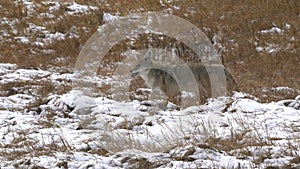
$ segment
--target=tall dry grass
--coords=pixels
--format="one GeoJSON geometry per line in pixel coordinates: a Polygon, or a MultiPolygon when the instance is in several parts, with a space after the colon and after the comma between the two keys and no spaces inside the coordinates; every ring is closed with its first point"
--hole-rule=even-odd
{"type": "MultiPolygon", "coordinates": [[[[71,1],[60,1],[60,7],[57,11],[50,12],[56,17],[50,18],[39,14],[47,12],[54,4],[50,3],[46,4],[41,0],[33,0],[35,5],[33,14],[21,1],[16,2],[5,0],[0,2],[1,7],[0,12],[0,18],[6,18],[11,21],[17,19],[19,20],[13,26],[6,24],[0,24],[1,30],[6,32],[11,36],[5,36],[1,41],[0,62],[5,62],[16,63],[21,67],[46,69],[52,66],[58,66],[69,71],[73,67],[81,47],[102,23],[102,12],[107,12],[123,16],[131,13],[151,11],[171,12],[173,14],[186,19],[200,28],[215,45],[220,54],[224,60],[224,64],[229,68],[239,84],[241,90],[250,92],[257,88],[266,87],[286,86],[299,89],[300,79],[299,67],[300,53],[299,43],[300,35],[300,15],[300,3],[296,0],[285,1],[281,0],[271,1],[267,0],[263,1],[258,0],[248,1],[235,1],[231,0],[217,1],[203,0],[199,1],[191,0],[166,2],[166,0],[161,1],[157,0],[145,1],[147,0],[129,0],[121,1],[115,0],[104,2],[93,0],[85,1],[79,0],[75,0],[76,3],[87,5],[95,5],[100,9],[84,14],[67,15],[68,8],[66,3],[71,1]],[[71,37],[64,40],[56,40],[43,46],[37,46],[33,44],[23,44],[13,37],[23,36],[27,37],[30,41],[34,41],[45,36],[42,32],[37,32],[28,30],[29,24],[32,23],[39,26],[43,26],[52,33],[58,32],[66,34],[71,33],[75,26],[78,37],[71,37]],[[265,47],[267,46],[275,46],[275,51],[271,53],[264,51],[258,51],[256,47],[265,47]],[[285,30],[281,33],[272,33],[264,34],[261,30],[269,30],[275,27],[285,30]],[[63,61],[58,62],[56,58],[64,58],[63,61]],[[53,51],[49,53],[41,52],[48,50],[53,51]]],[[[124,40],[110,51],[107,55],[111,62],[121,60],[120,54],[122,50],[128,49],[129,41],[124,40]]],[[[149,35],[141,35],[137,40],[136,46],[130,46],[129,48],[136,49],[143,47],[149,38],[157,35],[149,35]]],[[[171,48],[175,43],[171,39],[166,38],[164,45],[171,48]]],[[[180,44],[178,47],[184,49],[185,47],[180,44]]],[[[153,46],[158,44],[149,44],[153,46]]]]}

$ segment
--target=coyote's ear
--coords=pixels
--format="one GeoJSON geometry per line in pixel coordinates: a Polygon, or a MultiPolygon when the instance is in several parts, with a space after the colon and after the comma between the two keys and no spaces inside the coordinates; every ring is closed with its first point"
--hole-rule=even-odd
{"type": "Polygon", "coordinates": [[[152,52],[149,50],[151,49],[147,50],[147,52],[145,54],[144,60],[151,60],[152,58],[152,52]]]}

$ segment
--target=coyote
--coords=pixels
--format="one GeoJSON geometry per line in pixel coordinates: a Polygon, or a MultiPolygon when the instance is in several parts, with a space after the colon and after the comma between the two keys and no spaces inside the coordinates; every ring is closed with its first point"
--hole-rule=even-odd
{"type": "MultiPolygon", "coordinates": [[[[153,51],[148,50],[145,55],[143,59],[130,71],[133,78],[139,75],[143,78],[146,83],[152,90],[152,92],[156,92],[163,94],[165,99],[163,99],[179,105],[182,100],[181,94],[185,91],[181,91],[174,75],[176,76],[177,72],[181,72],[183,68],[182,64],[177,64],[175,67],[167,65],[163,66],[161,65],[157,65],[153,60],[153,51]]],[[[188,69],[192,72],[188,75],[184,75],[180,77],[182,78],[177,80],[187,80],[183,76],[194,76],[195,81],[198,88],[199,96],[199,103],[205,103],[206,99],[212,97],[211,81],[209,76],[213,74],[209,73],[208,74],[208,70],[214,70],[218,69],[223,71],[225,75],[226,89],[227,95],[233,91],[237,90],[237,85],[235,80],[227,69],[222,65],[205,65],[201,63],[187,63],[188,69]]],[[[167,104],[167,102],[159,106],[160,108],[165,109],[167,104]]],[[[189,80],[182,82],[189,86],[189,80]]],[[[154,95],[158,95],[157,93],[154,95]]]]}

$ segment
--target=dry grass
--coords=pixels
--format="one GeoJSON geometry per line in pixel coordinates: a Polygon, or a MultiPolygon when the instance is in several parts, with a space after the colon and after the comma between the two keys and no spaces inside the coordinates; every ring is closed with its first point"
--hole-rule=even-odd
{"type": "MultiPolygon", "coordinates": [[[[81,47],[102,23],[102,17],[103,11],[124,16],[128,14],[150,11],[159,11],[168,13],[172,8],[172,14],[184,18],[200,28],[208,37],[215,46],[222,57],[225,65],[229,68],[239,84],[241,90],[255,95],[267,102],[284,98],[294,98],[299,91],[300,77],[299,69],[300,55],[300,3],[296,0],[278,0],[274,1],[268,0],[237,1],[231,0],[186,0],[169,2],[162,0],[164,5],[160,4],[159,0],[110,0],[105,3],[95,0],[74,0],[78,4],[98,6],[99,10],[92,10],[88,13],[82,14],[67,15],[68,9],[65,3],[73,1],[69,0],[61,0],[59,9],[52,12],[53,19],[39,14],[48,12],[54,3],[42,4],[43,0],[32,0],[35,5],[34,14],[20,1],[0,0],[0,18],[5,18],[9,21],[19,20],[12,25],[6,24],[0,24],[0,34],[10,34],[1,38],[0,62],[7,63],[15,63],[22,68],[47,69],[55,67],[59,72],[72,72],[72,71],[81,47]],[[51,33],[59,32],[67,35],[66,40],[54,40],[50,43],[46,41],[43,47],[30,43],[24,44],[14,37],[26,37],[31,43],[45,38],[45,33],[41,31],[35,31],[28,29],[31,24],[44,27],[51,33]],[[284,92],[272,91],[262,92],[261,87],[275,87],[277,86],[287,86],[298,90],[284,92]],[[256,47],[264,47],[270,45],[276,46],[276,50],[271,53],[264,51],[257,51],[256,47]],[[273,26],[285,30],[281,33],[272,33],[264,34],[261,30],[270,30],[273,26]]],[[[50,141],[47,145],[40,140],[33,139],[27,136],[36,129],[9,129],[6,134],[13,133],[14,137],[11,144],[0,143],[0,155],[11,161],[25,157],[35,157],[45,155],[51,156],[58,150],[65,153],[72,149],[64,139],[50,141]]],[[[261,139],[255,132],[256,128],[249,126],[242,120],[237,122],[242,127],[241,131],[232,131],[232,137],[228,139],[222,139],[215,137],[208,139],[205,145],[209,148],[215,148],[240,157],[252,156],[251,152],[248,147],[274,146],[277,138],[261,139]]],[[[140,49],[151,46],[155,47],[178,48],[183,51],[188,48],[174,39],[166,37],[161,41],[160,35],[144,34],[137,37],[135,45],[131,45],[129,40],[124,40],[112,48],[106,56],[105,64],[113,64],[123,59],[120,54],[128,49],[140,49]],[[154,39],[152,43],[148,42],[149,38],[154,39]]],[[[60,94],[70,90],[70,86],[55,86],[47,81],[14,82],[0,85],[2,96],[9,96],[21,91],[26,92],[32,92],[32,86],[38,86],[38,90],[34,91],[37,96],[37,101],[28,106],[29,110],[36,108],[45,103],[44,99],[49,93],[54,92],[60,94]]],[[[294,157],[289,163],[299,164],[300,160],[298,152],[300,148],[291,144],[286,146],[287,150],[294,150],[293,154],[285,154],[294,157]]],[[[128,157],[124,162],[136,163],[140,167],[154,167],[152,163],[144,159],[137,159],[128,157]]],[[[39,121],[39,125],[48,128],[54,127],[53,120],[55,114],[51,112],[45,116],[44,121],[39,121]]],[[[135,91],[140,87],[145,87],[141,78],[131,83],[131,91],[135,91]]],[[[258,164],[273,156],[267,152],[253,160],[258,164]]],[[[99,75],[111,75],[115,67],[107,71],[99,69],[99,75]]],[[[120,128],[131,129],[135,124],[125,121],[120,128]]],[[[187,154],[177,160],[190,161],[187,154]]],[[[101,92],[107,94],[108,86],[102,86],[101,92]]],[[[182,56],[186,61],[193,60],[193,56],[182,56]]],[[[140,93],[130,93],[132,99],[140,93]]],[[[140,92],[144,96],[149,94],[140,92]]],[[[116,140],[117,144],[122,141],[116,140]]],[[[94,154],[103,154],[98,152],[94,154]]]]}
{"type": "Polygon", "coordinates": [[[1,142],[0,147],[0,155],[10,161],[15,161],[20,159],[24,159],[24,157],[36,157],[46,155],[50,156],[57,152],[58,150],[62,152],[67,152],[71,151],[71,147],[70,146],[62,136],[57,135],[58,139],[52,137],[52,140],[41,140],[37,138],[33,138],[29,135],[36,133],[37,129],[32,128],[28,129],[24,129],[19,126],[16,126],[16,124],[11,124],[6,133],[3,134],[3,138],[4,140],[7,136],[5,135],[11,135],[13,136],[11,142],[12,143],[1,142]]]}
{"type": "MultiPolygon", "coordinates": [[[[167,12],[169,7],[173,10],[173,14],[186,19],[200,28],[214,44],[224,60],[224,64],[228,67],[236,78],[241,90],[249,92],[259,97],[269,96],[262,101],[278,100],[283,97],[294,98],[297,91],[293,92],[280,93],[276,91],[262,92],[261,87],[288,86],[299,90],[300,76],[298,72],[299,54],[300,25],[299,20],[300,6],[296,1],[264,1],[238,2],[230,0],[221,1],[195,1],[191,0],[183,1],[174,1],[170,3],[163,2],[165,6],[160,5],[159,1],[137,1],[133,0],[119,1],[110,1],[108,6],[95,0],[85,1],[75,1],[80,4],[95,5],[100,9],[86,14],[70,15],[65,14],[68,9],[64,2],[70,1],[62,1],[60,8],[52,13],[55,17],[51,19],[44,16],[39,18],[38,14],[48,12],[52,4],[43,4],[41,0],[35,0],[37,13],[31,14],[24,5],[7,0],[0,3],[4,8],[0,10],[1,18],[5,17],[9,20],[18,19],[19,21],[12,26],[5,24],[1,25],[1,29],[14,36],[5,37],[1,44],[3,50],[0,51],[0,62],[15,63],[24,68],[47,69],[53,67],[60,67],[59,72],[71,71],[81,47],[102,23],[102,12],[119,13],[121,16],[136,12],[157,11],[167,12]],[[37,46],[33,44],[23,44],[13,37],[26,36],[30,41],[34,41],[45,36],[43,32],[27,31],[29,23],[45,27],[51,33],[59,32],[66,34],[76,33],[79,37],[70,37],[64,40],[55,40],[51,43],[47,43],[43,46],[37,46]],[[283,30],[288,22],[291,27],[282,34],[264,34],[260,31],[270,29],[275,25],[283,30]],[[257,52],[256,47],[272,44],[277,45],[279,50],[273,53],[257,52]],[[53,51],[49,53],[41,52],[48,50],[53,51]],[[76,30],[71,30],[75,26],[76,30]],[[216,44],[221,44],[221,47],[216,44]]],[[[134,46],[130,45],[130,40],[125,40],[114,46],[106,56],[104,62],[111,65],[124,59],[120,54],[129,48],[140,49],[150,46],[168,48],[176,47],[183,51],[188,47],[173,39],[164,36],[163,40],[159,40],[163,36],[150,34],[142,34],[137,38],[134,46]],[[147,39],[154,39],[151,43],[147,39]]],[[[0,88],[8,96],[14,94],[14,88],[22,89],[25,93],[33,85],[39,86],[37,93],[40,97],[27,108],[33,109],[44,103],[43,98],[47,96],[49,92],[63,93],[71,89],[68,85],[62,88],[55,86],[46,82],[20,82],[3,84],[0,88]]],[[[234,133],[231,140],[208,140],[210,145],[219,145],[218,148],[226,147],[225,152],[240,146],[263,145],[267,144],[259,141],[240,140],[244,133],[234,133]]],[[[142,80],[138,80],[131,83],[131,91],[135,91],[140,87],[145,87],[142,80]]],[[[110,75],[115,66],[107,71],[99,70],[99,75],[110,75]]],[[[100,91],[108,95],[109,86],[103,86],[100,91]]],[[[194,56],[182,56],[187,61],[193,60],[194,56]]],[[[130,97],[134,98],[139,93],[133,92],[130,97]]],[[[53,125],[45,121],[49,126],[53,125]]]]}
{"type": "MultiPolygon", "coordinates": [[[[253,168],[258,168],[262,163],[266,163],[266,166],[271,167],[280,167],[275,164],[267,164],[269,160],[274,160],[278,159],[285,157],[292,157],[288,164],[285,164],[283,168],[287,167],[288,169],[292,166],[298,166],[299,162],[299,156],[298,152],[300,147],[298,141],[299,137],[297,136],[294,138],[282,138],[279,134],[277,137],[263,136],[261,135],[268,135],[269,131],[266,124],[261,124],[261,126],[255,126],[254,124],[250,124],[246,119],[238,117],[233,118],[228,120],[229,123],[223,126],[225,131],[230,131],[230,135],[225,136],[221,133],[216,134],[216,132],[210,132],[207,139],[203,142],[201,138],[209,128],[208,126],[203,124],[199,123],[196,131],[189,136],[186,142],[183,142],[183,146],[189,145],[193,145],[193,149],[195,146],[208,151],[212,150],[216,151],[224,152],[237,158],[237,159],[246,160],[250,157],[253,164],[253,168]],[[230,122],[236,123],[231,125],[230,122]],[[280,155],[276,154],[279,153],[280,155]]],[[[290,126],[286,126],[281,130],[288,131],[298,131],[294,127],[290,126]]],[[[184,161],[188,161],[186,158],[184,161]]],[[[181,156],[184,157],[189,157],[187,156],[181,156]]]]}
{"type": "MultiPolygon", "coordinates": [[[[80,46],[94,33],[98,26],[102,24],[102,12],[118,13],[121,15],[125,15],[136,12],[157,11],[169,12],[168,8],[172,8],[172,14],[182,17],[199,27],[215,45],[224,60],[224,64],[229,68],[237,80],[241,90],[252,93],[256,88],[267,87],[286,86],[299,89],[300,79],[300,74],[298,73],[299,61],[299,54],[300,24],[299,20],[300,6],[297,0],[285,1],[280,0],[274,1],[263,1],[255,0],[250,2],[243,1],[239,2],[231,0],[219,1],[196,1],[192,0],[184,1],[173,1],[169,3],[163,0],[163,6],[158,0],[154,1],[148,1],[144,0],[140,1],[133,0],[119,1],[111,1],[104,3],[94,0],[85,1],[77,0],[76,2],[80,4],[93,5],[98,6],[99,10],[92,10],[86,14],[67,15],[68,7],[63,3],[71,1],[61,1],[60,8],[52,13],[55,17],[50,18],[38,14],[48,12],[53,3],[46,4],[39,0],[34,0],[36,13],[32,13],[21,1],[17,3],[12,1],[4,0],[0,4],[3,8],[0,11],[1,18],[5,17],[9,20],[18,19],[19,21],[12,26],[5,24],[1,24],[1,30],[6,31],[13,36],[5,37],[1,44],[0,61],[4,62],[17,63],[20,67],[46,69],[53,66],[59,66],[62,71],[70,71],[74,65],[77,56],[80,51],[80,46]],[[23,44],[13,37],[23,36],[27,37],[30,41],[35,41],[39,38],[43,38],[45,34],[41,32],[31,31],[27,29],[31,23],[40,26],[44,26],[51,33],[59,32],[71,35],[73,27],[77,28],[75,32],[79,37],[70,37],[64,40],[55,40],[51,43],[46,43],[45,46],[37,46],[33,44],[23,44]],[[272,53],[256,51],[256,47],[263,47],[270,44],[277,46],[277,50],[272,53]],[[275,33],[271,34],[265,34],[260,30],[268,30],[275,26],[285,30],[282,34],[275,33]],[[56,58],[64,58],[64,60],[58,62],[56,58]],[[49,54],[42,51],[51,50],[49,54]],[[285,29],[287,23],[290,29],[285,29]]],[[[120,51],[128,49],[129,42],[125,40],[111,50],[106,57],[112,62],[120,60],[120,51]]],[[[156,46],[157,44],[149,44],[148,38],[153,37],[157,40],[156,35],[142,35],[138,38],[135,46],[129,46],[134,49],[143,48],[143,46],[156,46]]],[[[186,47],[179,44],[173,43],[172,39],[171,38],[158,43],[170,48],[176,46],[184,50],[186,47]]]]}

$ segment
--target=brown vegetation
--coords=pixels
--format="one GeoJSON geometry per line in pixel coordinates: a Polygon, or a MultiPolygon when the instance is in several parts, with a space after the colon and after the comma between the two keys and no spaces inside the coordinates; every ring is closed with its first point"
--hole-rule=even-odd
{"type": "MultiPolygon", "coordinates": [[[[209,38],[224,59],[224,63],[229,69],[237,80],[241,90],[259,95],[254,89],[265,87],[287,86],[295,89],[299,89],[300,79],[299,67],[300,55],[300,41],[300,21],[300,5],[297,0],[285,1],[281,0],[271,1],[235,1],[231,0],[217,1],[212,1],[206,0],[198,1],[192,0],[167,2],[163,0],[161,4],[158,0],[154,1],[143,0],[139,1],[133,0],[100,2],[95,0],[84,1],[82,0],[75,0],[75,3],[98,6],[99,10],[91,10],[87,13],[83,13],[71,15],[65,14],[70,10],[65,3],[71,2],[67,0],[61,1],[59,9],[50,12],[55,17],[51,18],[40,14],[47,13],[54,3],[44,3],[40,0],[34,0],[35,7],[29,10],[21,1],[16,2],[5,0],[0,1],[0,2],[1,7],[0,12],[0,18],[5,18],[10,21],[17,19],[19,20],[12,25],[4,24],[0,25],[2,32],[6,32],[10,36],[3,36],[3,40],[1,40],[0,62],[8,63],[15,63],[22,67],[47,69],[51,67],[59,66],[61,71],[72,71],[72,68],[80,51],[80,48],[102,23],[102,16],[103,12],[107,12],[124,16],[131,13],[151,11],[157,11],[170,13],[183,18],[189,21],[200,28],[209,38]],[[44,27],[51,33],[59,32],[65,34],[67,38],[64,40],[54,40],[51,42],[45,42],[43,47],[30,43],[46,37],[43,31],[30,30],[30,24],[44,27]],[[269,30],[273,27],[281,28],[282,32],[263,33],[263,30],[269,30]],[[22,43],[16,38],[21,36],[28,37],[29,43],[22,43]],[[261,47],[264,48],[270,47],[269,51],[256,49],[261,47]]],[[[119,53],[126,48],[127,42],[124,40],[107,54],[107,58],[116,58],[111,60],[119,60],[119,53]]],[[[131,46],[131,48],[137,48],[141,47],[143,43],[147,43],[147,37],[154,35],[141,35],[137,40],[136,46],[131,46]]],[[[166,43],[166,46],[175,45],[166,43]]]]}

